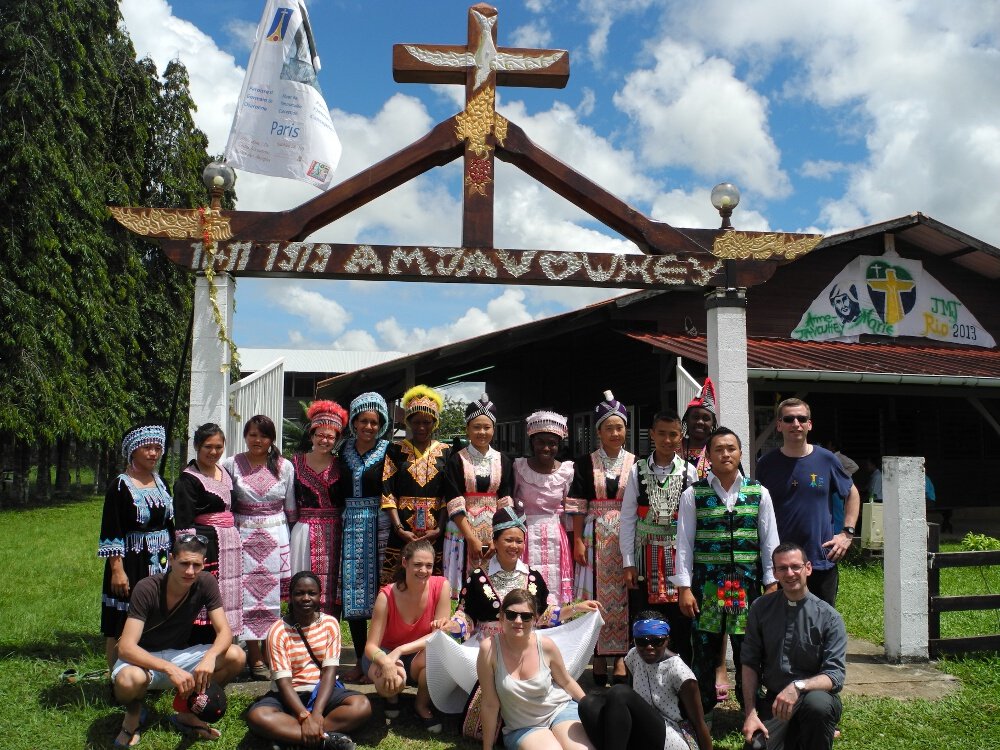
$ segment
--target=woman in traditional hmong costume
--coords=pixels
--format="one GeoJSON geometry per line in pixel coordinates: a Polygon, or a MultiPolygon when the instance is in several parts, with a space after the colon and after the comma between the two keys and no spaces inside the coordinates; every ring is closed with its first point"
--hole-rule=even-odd
{"type": "Polygon", "coordinates": [[[624,577],[619,538],[622,501],[635,459],[634,455],[624,449],[628,425],[628,411],[624,404],[615,399],[611,391],[604,391],[605,400],[595,407],[595,426],[601,445],[592,453],[574,461],[574,478],[567,505],[574,512],[574,557],[576,564],[576,597],[584,599],[595,598],[604,606],[605,621],[595,654],[593,675],[596,685],[605,685],[607,680],[606,656],[615,656],[614,673],[616,683],[627,679],[623,659],[629,648],[629,624],[628,595],[624,577]]]}
{"type": "Polygon", "coordinates": [[[101,633],[106,637],[106,653],[110,669],[117,659],[117,642],[127,617],[130,594],[136,583],[146,577],[166,570],[173,534],[173,502],[155,468],[165,448],[165,431],[162,425],[147,424],[134,427],[125,434],[121,448],[122,457],[128,462],[126,471],[113,480],[106,492],[100,533],[98,556],[106,559],[102,591],[101,633]]]}
{"type": "Polygon", "coordinates": [[[533,456],[529,458],[518,458],[514,460],[515,483],[514,506],[526,515],[526,545],[521,559],[540,572],[550,587],[549,603],[561,605],[573,599],[573,566],[568,539],[561,518],[566,508],[566,500],[574,472],[572,461],[560,462],[556,460],[561,441],[568,436],[566,417],[550,411],[537,411],[526,419],[526,429],[533,456]]]}
{"type": "MultiPolygon", "coordinates": [[[[231,476],[219,464],[225,448],[225,437],[221,428],[212,422],[198,426],[193,437],[196,454],[174,484],[175,523],[177,536],[192,533],[204,536],[208,545],[204,570],[217,577],[225,613],[233,633],[243,633],[242,560],[241,537],[231,510],[235,499],[235,492],[231,476]]],[[[196,619],[191,638],[192,644],[214,642],[215,631],[203,610],[196,619]]]]}
{"type": "Polygon", "coordinates": [[[288,520],[292,526],[290,533],[291,567],[293,575],[301,571],[313,571],[320,584],[320,610],[328,615],[339,616],[340,551],[342,539],[343,499],[336,490],[340,476],[339,463],[332,452],[347,422],[347,412],[334,401],[314,401],[307,409],[307,433],[311,446],[311,450],[293,455],[295,507],[288,520]]]}
{"type": "Polygon", "coordinates": [[[511,459],[491,446],[497,415],[492,401],[485,392],[479,400],[468,404],[465,413],[468,446],[450,456],[446,466],[446,494],[447,510],[450,519],[446,528],[444,547],[444,570],[456,598],[470,570],[486,563],[494,554],[492,517],[498,509],[512,504],[513,466],[511,459]]]}
{"type": "Polygon", "coordinates": [[[399,444],[391,444],[386,453],[383,477],[382,508],[387,511],[392,525],[382,566],[382,581],[389,584],[401,561],[400,554],[406,543],[425,538],[436,549],[434,575],[443,574],[442,561],[443,538],[441,534],[445,520],[445,466],[450,454],[450,448],[432,437],[437,428],[443,400],[437,392],[424,385],[417,385],[405,392],[402,399],[409,436],[399,444]]]}
{"type": "Polygon", "coordinates": [[[241,536],[243,631],[233,635],[247,642],[247,661],[252,675],[260,679],[270,679],[270,669],[265,665],[261,645],[270,628],[281,616],[281,601],[287,598],[287,589],[291,574],[289,559],[289,519],[295,512],[294,478],[295,472],[291,463],[282,457],[276,445],[276,429],[272,420],[264,415],[255,415],[246,422],[242,433],[248,450],[226,459],[220,464],[232,477],[236,493],[233,507],[234,519],[241,536]]]}
{"type": "Polygon", "coordinates": [[[381,510],[383,466],[389,441],[383,438],[390,426],[387,404],[379,393],[367,392],[356,397],[350,404],[350,428],[352,435],[344,444],[339,453],[338,468],[340,475],[337,493],[344,503],[340,577],[342,594],[342,617],[348,622],[356,656],[356,666],[342,675],[345,681],[357,681],[363,677],[361,662],[367,635],[367,627],[380,586],[382,560],[390,526],[388,514],[381,510]]]}
{"type": "Polygon", "coordinates": [[[682,439],[682,457],[695,467],[699,480],[705,478],[709,470],[709,460],[706,447],[709,437],[717,426],[717,421],[714,386],[710,378],[706,377],[702,388],[698,395],[689,402],[681,419],[682,439]]]}

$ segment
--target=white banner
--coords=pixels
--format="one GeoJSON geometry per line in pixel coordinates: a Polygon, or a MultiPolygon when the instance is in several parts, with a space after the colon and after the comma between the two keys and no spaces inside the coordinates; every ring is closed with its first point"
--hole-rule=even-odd
{"type": "Polygon", "coordinates": [[[887,254],[883,256],[860,256],[849,263],[812,303],[790,335],[795,339],[811,341],[835,340],[856,341],[863,334],[891,337],[906,336],[927,338],[957,344],[992,348],[996,345],[994,339],[956,297],[924,270],[921,262],[887,254]]]}
{"type": "Polygon", "coordinates": [[[301,180],[324,190],[331,186],[333,173],[340,159],[341,145],[319,86],[317,75],[320,65],[306,8],[299,0],[268,0],[257,33],[237,107],[224,159],[231,166],[255,173],[301,180]]]}

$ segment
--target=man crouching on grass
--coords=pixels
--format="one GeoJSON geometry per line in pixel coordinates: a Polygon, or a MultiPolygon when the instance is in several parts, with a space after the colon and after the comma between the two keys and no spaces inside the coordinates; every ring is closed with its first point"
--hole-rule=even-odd
{"type": "MultiPolygon", "coordinates": [[[[240,673],[245,663],[245,653],[233,641],[232,633],[224,612],[216,578],[203,571],[208,541],[200,535],[186,534],[175,540],[168,571],[145,578],[136,585],[132,594],[127,618],[119,643],[119,658],[112,672],[114,696],[127,707],[121,730],[114,743],[116,747],[129,747],[139,743],[139,733],[148,713],[143,703],[148,690],[162,690],[173,686],[181,697],[205,692],[212,681],[222,686],[240,673]],[[192,625],[203,607],[217,635],[211,645],[188,646],[192,625]]],[[[221,733],[191,713],[185,712],[171,716],[169,720],[179,732],[194,739],[217,739],[221,733]]]]}

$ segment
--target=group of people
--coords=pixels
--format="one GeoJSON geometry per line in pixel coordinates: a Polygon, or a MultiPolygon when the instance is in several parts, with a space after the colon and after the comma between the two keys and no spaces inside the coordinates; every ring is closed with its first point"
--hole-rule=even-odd
{"type": "MultiPolygon", "coordinates": [[[[807,441],[812,424],[808,404],[791,398],[778,405],[776,426],[784,445],[757,462],[757,482],[744,475],[739,437],[717,423],[713,385],[709,380],[683,416],[661,411],[648,424],[653,452],[640,458],[625,450],[630,411],[608,390],[593,412],[599,447],[571,462],[557,458],[569,430],[564,415],[538,410],[525,420],[530,456],[512,459],[491,446],[498,412],[486,393],[466,408],[467,446],[455,449],[435,439],[443,399],[427,386],[412,387],[402,398],[407,437],[394,443],[384,437],[391,424],[385,399],[374,393],[361,394],[346,410],[331,401],[316,401],[307,410],[309,449],[286,461],[275,445],[275,425],[266,415],[253,416],[243,428],[247,451],[224,459],[225,437],[217,425],[201,425],[193,436],[197,453],[169,494],[154,469],[163,449],[163,427],[143,424],[126,434],[121,449],[128,466],[107,491],[99,552],[106,558],[102,621],[116,694],[127,708],[116,746],[136,744],[144,721],[144,690],[171,686],[185,696],[236,677],[248,661],[252,675],[272,678],[272,691],[252,706],[247,719],[254,732],[280,743],[350,748],[349,734],[371,716],[370,701],[338,681],[372,681],[391,719],[407,683],[418,687],[414,710],[430,733],[443,728],[427,678],[434,669],[436,632],[478,645],[477,684],[469,695],[464,723],[491,748],[500,731],[509,749],[654,746],[711,748],[705,716],[727,696],[726,636],[736,661],[736,696],[746,713],[744,736],[761,747],[829,747],[839,718],[846,644],[843,622],[835,611],[836,563],[849,549],[859,509],[859,495],[834,454],[807,441]],[[585,697],[556,644],[570,620],[593,613],[593,681],[612,689],[585,697]],[[340,673],[340,618],[348,621],[355,651],[356,668],[340,673]],[[830,501],[835,492],[845,499],[843,528],[832,528],[830,501]]],[[[189,711],[171,718],[178,730],[207,740],[219,732],[189,711]]]]}

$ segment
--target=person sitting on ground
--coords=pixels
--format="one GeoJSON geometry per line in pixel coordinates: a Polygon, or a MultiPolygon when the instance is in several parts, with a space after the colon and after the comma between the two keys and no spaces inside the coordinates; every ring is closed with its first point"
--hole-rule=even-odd
{"type": "Polygon", "coordinates": [[[759,599],[750,607],[740,656],[745,717],[742,729],[748,748],[764,747],[759,740],[764,739],[769,750],[830,750],[842,709],[839,693],[845,680],[847,635],[843,619],[834,608],[809,591],[807,582],[812,566],[803,548],[787,541],[773,551],[773,571],[782,588],[759,599]],[[761,683],[767,692],[762,697],[757,689],[761,683]]]}
{"type": "MultiPolygon", "coordinates": [[[[126,714],[114,746],[127,747],[138,744],[140,731],[148,712],[143,704],[148,690],[163,690],[172,686],[182,699],[193,693],[204,693],[211,682],[222,686],[239,674],[245,664],[245,653],[233,643],[233,635],[224,612],[218,584],[215,578],[204,570],[208,542],[199,534],[183,534],[175,540],[168,571],[150,576],[138,582],[132,592],[128,614],[119,643],[119,658],[112,672],[112,681],[115,697],[126,706],[126,714]],[[195,619],[204,608],[216,635],[213,643],[188,646],[195,619]]],[[[188,711],[172,715],[168,721],[182,734],[198,739],[218,739],[220,732],[188,711]]]]}
{"type": "Polygon", "coordinates": [[[355,691],[345,689],[336,679],[341,647],[340,625],[336,619],[322,611],[322,587],[318,576],[311,571],[300,571],[290,581],[289,614],[272,625],[267,635],[267,647],[275,687],[251,706],[246,721],[255,734],[287,745],[325,748],[329,750],[354,750],[355,744],[346,733],[363,726],[371,716],[371,705],[367,697],[355,691]]]}
{"type": "Polygon", "coordinates": [[[429,733],[440,733],[443,724],[433,711],[427,687],[425,644],[434,630],[450,628],[450,586],[443,576],[432,575],[435,563],[435,549],[429,540],[419,539],[407,543],[401,554],[401,566],[397,570],[395,583],[384,586],[376,599],[364,655],[364,668],[380,696],[386,699],[388,706],[385,712],[388,719],[399,716],[398,697],[408,681],[418,687],[414,709],[429,733]]]}
{"type": "Polygon", "coordinates": [[[561,653],[552,640],[535,632],[534,623],[538,615],[536,597],[525,589],[514,589],[505,596],[500,606],[502,629],[498,635],[482,641],[477,662],[477,673],[482,692],[482,724],[483,750],[492,750],[499,716],[503,718],[503,743],[506,750],[560,749],[565,750],[593,750],[579,717],[577,701],[584,699],[584,691],[567,671],[561,653]]]}
{"type": "Polygon", "coordinates": [[[589,694],[580,702],[580,716],[588,735],[599,750],[643,750],[662,747],[666,750],[689,750],[689,737],[695,736],[699,750],[712,750],[710,730],[704,720],[698,685],[694,674],[675,652],[668,650],[670,626],[664,615],[654,610],[648,610],[638,614],[631,630],[635,645],[624,658],[632,686],[621,684],[613,686],[609,692],[589,694]],[[689,720],[683,721],[679,698],[689,720]]]}

